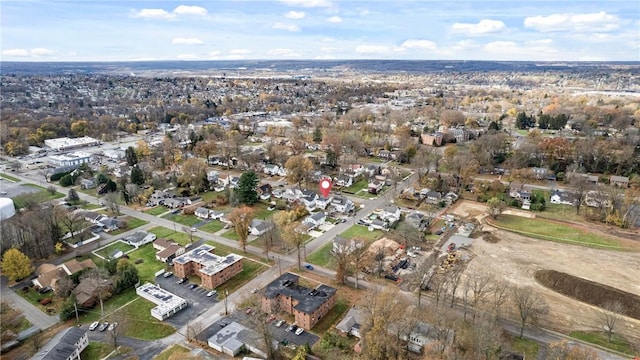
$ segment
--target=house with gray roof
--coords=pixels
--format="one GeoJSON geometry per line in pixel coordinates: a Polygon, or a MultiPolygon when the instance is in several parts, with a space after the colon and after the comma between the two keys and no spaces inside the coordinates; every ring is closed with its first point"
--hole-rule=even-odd
{"type": "Polygon", "coordinates": [[[55,336],[31,358],[37,360],[81,360],[80,356],[82,352],[89,344],[88,336],[86,331],[74,326],[66,329],[55,336]]]}

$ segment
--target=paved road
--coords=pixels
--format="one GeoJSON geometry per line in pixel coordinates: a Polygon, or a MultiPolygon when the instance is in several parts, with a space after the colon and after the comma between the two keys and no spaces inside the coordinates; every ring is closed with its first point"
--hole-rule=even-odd
{"type": "Polygon", "coordinates": [[[19,309],[22,313],[33,326],[43,330],[52,326],[59,322],[58,316],[52,316],[48,315],[16,293],[8,286],[8,280],[4,277],[0,277],[0,294],[3,301],[5,300],[12,304],[14,308],[19,309]]]}

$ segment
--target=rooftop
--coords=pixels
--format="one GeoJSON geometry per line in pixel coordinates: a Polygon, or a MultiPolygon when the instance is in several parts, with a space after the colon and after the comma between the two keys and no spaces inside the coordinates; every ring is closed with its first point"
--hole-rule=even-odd
{"type": "Polygon", "coordinates": [[[67,360],[77,349],[76,344],[87,332],[76,327],[71,327],[59,333],[53,338],[42,348],[40,352],[33,356],[32,359],[43,360],[67,360]]]}
{"type": "Polygon", "coordinates": [[[336,289],[323,284],[314,289],[310,289],[306,287],[297,284],[299,278],[296,274],[286,273],[275,280],[266,286],[264,296],[267,298],[274,298],[279,295],[289,297],[298,301],[298,303],[294,308],[299,311],[310,314],[320,307],[323,303],[335,293],[336,289]]]}
{"type": "Polygon", "coordinates": [[[206,275],[213,275],[241,260],[242,256],[233,253],[225,256],[219,256],[213,253],[215,247],[205,244],[204,244],[178,257],[173,260],[174,263],[182,264],[186,264],[190,262],[195,262],[202,265],[199,271],[206,275]]]}
{"type": "Polygon", "coordinates": [[[164,314],[186,303],[186,300],[150,283],[145,283],[136,289],[136,293],[141,296],[157,305],[158,306],[150,311],[164,314]]]}

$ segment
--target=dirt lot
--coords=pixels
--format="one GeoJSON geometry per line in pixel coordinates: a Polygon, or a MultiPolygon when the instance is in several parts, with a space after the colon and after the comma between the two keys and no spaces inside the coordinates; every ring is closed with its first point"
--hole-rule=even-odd
{"type": "MultiPolygon", "coordinates": [[[[574,330],[594,330],[601,329],[603,325],[598,308],[572,299],[548,289],[537,283],[534,278],[535,271],[545,269],[559,271],[600,283],[640,296],[640,252],[622,252],[608,251],[529,238],[504,231],[494,229],[484,225],[483,230],[491,232],[499,241],[495,243],[490,243],[477,238],[470,250],[477,255],[468,265],[467,274],[475,272],[493,274],[496,279],[503,279],[515,285],[530,287],[545,297],[550,306],[550,312],[543,326],[565,333],[574,330]]],[[[626,337],[633,343],[640,344],[640,321],[626,317],[619,323],[617,332],[626,337]]],[[[462,201],[448,213],[465,218],[476,216],[486,213],[482,204],[462,201]]],[[[592,229],[599,232],[604,229],[592,229]]],[[[640,241],[636,245],[640,250],[640,241]]],[[[588,223],[590,230],[593,225],[588,223]]]]}

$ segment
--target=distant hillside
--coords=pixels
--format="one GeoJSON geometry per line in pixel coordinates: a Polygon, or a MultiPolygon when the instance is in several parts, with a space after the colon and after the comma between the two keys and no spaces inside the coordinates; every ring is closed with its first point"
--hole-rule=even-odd
{"type": "Polygon", "coordinates": [[[640,73],[640,62],[526,62],[504,61],[443,61],[363,60],[335,60],[329,61],[307,60],[298,61],[280,60],[247,60],[243,61],[151,61],[129,62],[0,62],[3,75],[15,74],[20,75],[92,74],[147,75],[158,72],[166,75],[167,72],[185,76],[213,72],[217,73],[224,72],[233,75],[258,71],[277,74],[288,73],[292,74],[324,72],[328,73],[350,71],[365,73],[405,72],[410,73],[449,72],[545,72],[552,71],[575,72],[595,72],[614,69],[640,73]]]}

